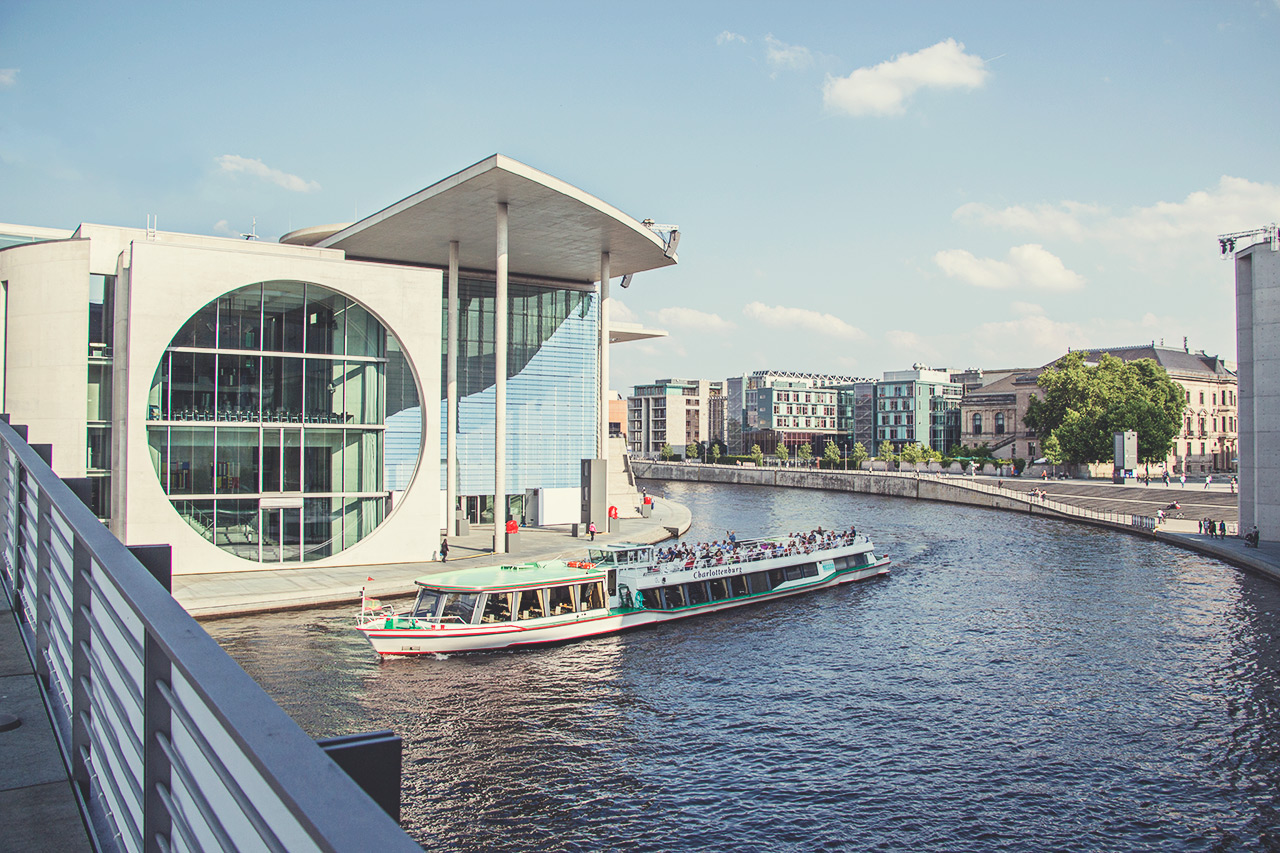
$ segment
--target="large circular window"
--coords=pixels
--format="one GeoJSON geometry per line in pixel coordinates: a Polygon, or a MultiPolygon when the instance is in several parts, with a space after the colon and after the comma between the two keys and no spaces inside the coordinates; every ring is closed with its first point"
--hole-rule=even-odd
{"type": "MultiPolygon", "coordinates": [[[[272,281],[237,289],[208,304],[187,321],[168,346],[156,370],[148,402],[148,436],[152,460],[161,484],[179,515],[212,544],[247,560],[271,563],[317,560],[334,554],[366,538],[383,520],[389,507],[385,433],[388,413],[418,406],[416,388],[398,342],[370,312],[347,297],[311,283],[272,281]]],[[[421,447],[411,448],[415,463],[421,447]]],[[[403,465],[404,447],[396,453],[403,465]]]]}

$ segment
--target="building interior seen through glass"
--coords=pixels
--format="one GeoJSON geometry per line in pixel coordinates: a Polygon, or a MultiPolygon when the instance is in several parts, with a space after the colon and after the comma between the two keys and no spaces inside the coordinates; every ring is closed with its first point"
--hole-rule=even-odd
{"type": "Polygon", "coordinates": [[[161,484],[178,513],[209,542],[244,559],[266,562],[314,561],[350,547],[373,531],[389,510],[384,474],[384,430],[388,413],[386,389],[389,332],[360,304],[319,285],[290,281],[270,281],[238,289],[208,304],[187,321],[171,342],[155,372],[148,402],[148,435],[151,457],[161,484]]]}

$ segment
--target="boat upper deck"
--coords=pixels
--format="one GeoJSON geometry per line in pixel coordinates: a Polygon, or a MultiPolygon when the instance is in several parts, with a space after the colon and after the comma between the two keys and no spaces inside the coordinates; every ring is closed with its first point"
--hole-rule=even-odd
{"type": "Polygon", "coordinates": [[[419,587],[450,591],[482,591],[512,589],[584,582],[601,579],[604,573],[596,568],[574,565],[558,560],[501,566],[473,567],[419,577],[415,582],[419,587]]]}

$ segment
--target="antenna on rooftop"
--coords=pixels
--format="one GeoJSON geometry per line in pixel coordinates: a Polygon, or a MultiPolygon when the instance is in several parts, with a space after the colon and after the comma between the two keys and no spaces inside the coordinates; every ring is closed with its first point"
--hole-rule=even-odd
{"type": "Polygon", "coordinates": [[[258,236],[256,233],[256,217],[253,217],[251,231],[250,233],[241,233],[240,236],[246,240],[257,240],[258,236]]]}
{"type": "Polygon", "coordinates": [[[1237,241],[1248,240],[1247,247],[1257,241],[1250,239],[1261,237],[1263,242],[1268,242],[1272,251],[1280,251],[1280,232],[1277,228],[1277,224],[1273,222],[1267,226],[1250,230],[1219,235],[1220,255],[1224,260],[1230,258],[1235,251],[1237,241]]]}
{"type": "Polygon", "coordinates": [[[146,236],[148,240],[155,240],[158,227],[158,215],[148,214],[147,217],[146,236]]]}
{"type": "Polygon", "coordinates": [[[671,258],[675,255],[680,238],[679,227],[672,224],[657,224],[654,220],[647,218],[640,223],[648,228],[660,237],[664,242],[664,256],[671,258]]]}

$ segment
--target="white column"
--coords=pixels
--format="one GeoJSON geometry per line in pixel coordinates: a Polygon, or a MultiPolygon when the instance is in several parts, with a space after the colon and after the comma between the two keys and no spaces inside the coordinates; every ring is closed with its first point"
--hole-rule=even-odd
{"type": "Polygon", "coordinates": [[[451,241],[449,246],[448,296],[447,319],[446,401],[447,416],[445,425],[446,433],[446,500],[447,511],[446,528],[452,536],[458,534],[458,525],[456,520],[458,504],[457,483],[457,448],[456,443],[458,410],[457,377],[459,288],[458,270],[460,245],[458,241],[451,241]]]}
{"type": "Polygon", "coordinates": [[[494,468],[494,553],[506,553],[505,541],[506,511],[505,496],[506,462],[505,458],[506,440],[506,412],[505,408],[508,335],[508,204],[500,202],[497,206],[495,316],[495,433],[494,468]]]}
{"type": "Polygon", "coordinates": [[[608,403],[607,398],[609,387],[610,294],[609,289],[610,267],[610,254],[602,251],[600,264],[599,351],[598,394],[597,392],[598,417],[597,459],[606,459],[608,455],[608,403]]]}

